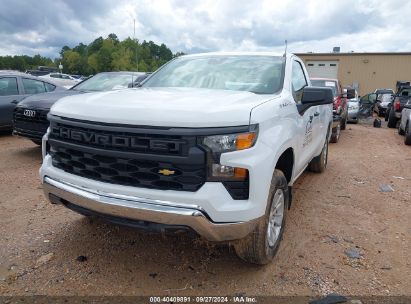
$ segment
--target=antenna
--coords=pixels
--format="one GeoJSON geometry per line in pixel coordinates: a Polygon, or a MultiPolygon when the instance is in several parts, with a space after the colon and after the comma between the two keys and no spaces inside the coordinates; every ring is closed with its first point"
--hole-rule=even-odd
{"type": "Polygon", "coordinates": [[[285,42],[285,48],[284,55],[282,56],[286,57],[287,53],[287,48],[288,44],[286,39],[285,42]]]}

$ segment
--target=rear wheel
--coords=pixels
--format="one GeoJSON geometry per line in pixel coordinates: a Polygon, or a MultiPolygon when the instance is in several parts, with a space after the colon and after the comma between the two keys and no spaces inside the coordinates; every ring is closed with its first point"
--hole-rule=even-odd
{"type": "Polygon", "coordinates": [[[328,162],[328,135],[327,135],[323,148],[320,154],[311,161],[309,165],[309,170],[313,172],[320,173],[324,172],[328,162]]]}
{"type": "Polygon", "coordinates": [[[341,127],[339,123],[335,128],[332,129],[332,134],[330,140],[331,143],[337,143],[339,141],[341,129],[341,127]]]}
{"type": "Polygon", "coordinates": [[[284,230],[286,216],[289,204],[289,191],[286,179],[282,171],[276,169],[274,172],[268,197],[266,214],[262,217],[254,230],[245,238],[234,242],[233,245],[236,253],[239,257],[247,262],[262,265],[267,264],[272,261],[278,249],[284,230]]]}
{"type": "Polygon", "coordinates": [[[394,128],[396,127],[397,121],[398,120],[395,116],[395,111],[393,110],[391,110],[388,116],[388,121],[387,126],[390,128],[394,128]]]}

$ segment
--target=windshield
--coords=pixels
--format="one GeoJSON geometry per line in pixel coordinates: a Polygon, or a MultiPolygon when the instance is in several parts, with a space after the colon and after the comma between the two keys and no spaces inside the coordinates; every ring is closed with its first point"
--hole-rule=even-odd
{"type": "Polygon", "coordinates": [[[218,89],[224,90],[247,91],[259,94],[271,94],[277,92],[282,88],[284,59],[282,57],[266,56],[222,56],[181,57],[172,61],[150,77],[142,86],[145,87],[170,87],[193,88],[218,89]]]}
{"type": "Polygon", "coordinates": [[[100,73],[82,82],[76,86],[72,88],[72,90],[83,91],[104,91],[120,89],[127,88],[130,83],[132,83],[133,78],[135,79],[138,75],[133,76],[128,73],[120,74],[122,73],[100,73]]]}
{"type": "Polygon", "coordinates": [[[381,90],[376,90],[376,94],[392,94],[393,92],[392,90],[388,89],[379,89],[381,90]]]}
{"type": "Polygon", "coordinates": [[[311,80],[312,87],[313,86],[322,87],[326,87],[331,88],[333,92],[333,96],[336,97],[337,95],[337,90],[336,83],[335,81],[327,80],[313,79],[315,80],[311,80]]]}
{"type": "Polygon", "coordinates": [[[384,94],[382,95],[377,97],[377,99],[381,101],[382,102],[391,102],[392,100],[392,94],[384,94]]]}

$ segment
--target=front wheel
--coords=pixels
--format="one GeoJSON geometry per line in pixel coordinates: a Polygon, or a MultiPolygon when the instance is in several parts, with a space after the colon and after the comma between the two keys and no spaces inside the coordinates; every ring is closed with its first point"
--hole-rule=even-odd
{"type": "Polygon", "coordinates": [[[286,216],[289,204],[289,195],[287,181],[282,171],[276,169],[273,175],[267,202],[267,207],[266,214],[262,217],[254,230],[245,238],[234,242],[233,245],[237,256],[249,263],[262,265],[270,263],[278,250],[279,246],[284,230],[286,216]]]}

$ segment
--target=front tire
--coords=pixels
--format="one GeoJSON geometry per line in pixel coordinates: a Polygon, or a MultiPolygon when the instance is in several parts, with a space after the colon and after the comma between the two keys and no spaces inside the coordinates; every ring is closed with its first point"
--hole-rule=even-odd
{"type": "Polygon", "coordinates": [[[290,196],[287,181],[282,171],[275,169],[272,179],[267,202],[267,209],[265,214],[260,220],[254,230],[245,238],[234,242],[233,246],[238,257],[247,262],[260,265],[264,265],[270,263],[278,250],[281,241],[285,226],[285,221],[288,208],[290,196]]]}

